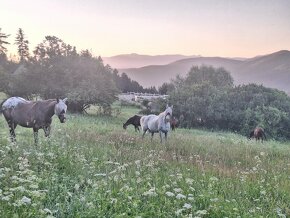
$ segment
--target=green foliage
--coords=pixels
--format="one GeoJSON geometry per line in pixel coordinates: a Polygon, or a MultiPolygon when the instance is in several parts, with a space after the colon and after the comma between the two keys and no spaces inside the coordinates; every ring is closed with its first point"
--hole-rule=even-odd
{"type": "Polygon", "coordinates": [[[163,83],[162,86],[161,85],[158,89],[159,94],[165,95],[174,90],[174,85],[171,83],[163,83]]]}
{"type": "Polygon", "coordinates": [[[257,126],[261,126],[265,129],[268,136],[278,139],[290,139],[290,98],[284,92],[269,88],[252,84],[233,87],[233,81],[229,74],[222,69],[215,69],[211,67],[201,66],[203,67],[193,67],[186,78],[177,77],[173,84],[176,88],[170,94],[170,99],[176,106],[174,112],[178,116],[184,116],[184,121],[180,124],[184,127],[203,127],[211,129],[229,130],[248,135],[250,131],[257,126]]]}
{"type": "Polygon", "coordinates": [[[5,93],[11,96],[21,96],[29,99],[35,96],[39,96],[44,99],[55,98],[61,98],[68,97],[69,110],[73,112],[83,112],[91,105],[96,105],[100,106],[105,114],[111,114],[111,104],[115,101],[118,90],[114,82],[111,70],[105,67],[101,59],[93,57],[91,53],[87,50],[82,51],[78,54],[75,48],[65,43],[60,39],[54,36],[47,36],[43,42],[38,45],[34,51],[34,57],[28,61],[20,63],[17,70],[10,75],[0,72],[0,77],[9,81],[7,87],[1,87],[5,93]]]}

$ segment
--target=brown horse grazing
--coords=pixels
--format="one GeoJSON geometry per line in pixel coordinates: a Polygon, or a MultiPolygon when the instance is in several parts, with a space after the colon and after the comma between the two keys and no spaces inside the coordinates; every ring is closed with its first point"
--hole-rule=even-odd
{"type": "Polygon", "coordinates": [[[264,131],[263,128],[257,127],[252,131],[251,132],[249,138],[250,139],[254,137],[256,140],[257,141],[261,139],[262,143],[265,138],[266,141],[266,136],[264,131]]]}
{"type": "Polygon", "coordinates": [[[170,121],[171,130],[174,131],[175,131],[176,127],[177,129],[178,123],[178,121],[174,116],[170,121]]]}
{"type": "Polygon", "coordinates": [[[55,114],[57,115],[61,123],[65,123],[66,119],[65,115],[67,110],[67,106],[65,103],[67,99],[54,99],[38,101],[28,101],[22,98],[18,97],[11,97],[6,100],[2,103],[1,110],[7,122],[10,129],[10,137],[13,143],[16,139],[15,128],[19,125],[23,127],[29,128],[33,128],[35,144],[39,143],[38,142],[38,130],[43,129],[46,137],[48,137],[50,134],[52,120],[52,116],[55,114]]]}
{"type": "Polygon", "coordinates": [[[134,116],[129,118],[126,122],[126,123],[123,124],[123,128],[126,129],[128,125],[132,125],[131,124],[135,127],[135,132],[137,132],[137,130],[140,132],[139,126],[141,126],[140,123],[141,116],[135,115],[134,116]]]}

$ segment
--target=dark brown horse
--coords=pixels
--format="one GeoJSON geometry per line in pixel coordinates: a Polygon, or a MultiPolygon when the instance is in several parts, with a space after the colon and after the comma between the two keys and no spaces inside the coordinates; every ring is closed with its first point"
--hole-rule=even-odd
{"type": "Polygon", "coordinates": [[[6,100],[2,103],[1,110],[7,122],[10,129],[10,136],[12,141],[16,141],[15,128],[19,125],[23,127],[29,128],[33,128],[35,144],[39,143],[38,142],[38,130],[43,129],[46,137],[48,137],[50,134],[52,120],[52,116],[55,114],[57,115],[61,123],[64,123],[66,119],[65,115],[67,110],[67,106],[65,105],[66,99],[54,99],[38,101],[28,101],[22,98],[18,97],[11,97],[6,100]]]}
{"type": "Polygon", "coordinates": [[[261,139],[262,143],[265,138],[266,141],[266,136],[264,131],[263,128],[259,127],[257,127],[252,131],[250,133],[249,139],[253,138],[257,139],[255,140],[257,141],[261,139]]]}
{"type": "Polygon", "coordinates": [[[177,129],[178,124],[178,120],[174,117],[170,120],[171,130],[174,131],[175,131],[176,127],[177,129]]]}
{"type": "Polygon", "coordinates": [[[126,129],[128,125],[131,125],[132,124],[135,128],[136,133],[138,129],[139,133],[140,131],[139,126],[141,126],[140,123],[141,116],[135,115],[134,116],[129,118],[126,122],[126,123],[123,124],[123,128],[126,129]]]}

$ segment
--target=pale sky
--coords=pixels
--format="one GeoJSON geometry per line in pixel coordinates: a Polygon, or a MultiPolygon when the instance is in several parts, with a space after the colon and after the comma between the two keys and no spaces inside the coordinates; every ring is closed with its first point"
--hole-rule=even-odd
{"type": "Polygon", "coordinates": [[[82,49],[90,49],[94,55],[109,56],[120,54],[135,53],[152,55],[163,54],[175,54],[232,57],[251,57],[262,54],[268,54],[283,49],[290,50],[290,0],[284,0],[1,0],[0,9],[0,26],[2,33],[11,34],[8,40],[11,44],[8,49],[16,53],[15,39],[18,28],[22,28],[27,38],[30,42],[30,50],[34,49],[36,45],[42,42],[47,35],[55,35],[67,43],[76,46],[78,51],[82,49]]]}

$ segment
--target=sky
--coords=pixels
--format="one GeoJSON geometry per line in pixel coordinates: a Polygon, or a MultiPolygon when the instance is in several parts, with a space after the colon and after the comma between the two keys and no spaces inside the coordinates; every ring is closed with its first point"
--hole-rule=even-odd
{"type": "Polygon", "coordinates": [[[172,54],[231,57],[253,57],[257,55],[267,54],[282,50],[290,50],[290,0],[284,0],[1,0],[0,15],[0,26],[2,33],[10,34],[8,41],[12,44],[7,47],[10,53],[16,53],[15,37],[18,29],[22,28],[30,44],[30,50],[34,49],[36,45],[42,42],[47,35],[54,35],[71,45],[76,46],[78,51],[88,49],[95,55],[104,57],[122,54],[134,53],[151,55],[172,54]]]}

